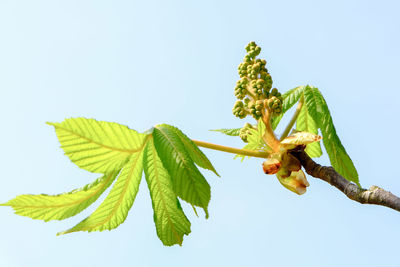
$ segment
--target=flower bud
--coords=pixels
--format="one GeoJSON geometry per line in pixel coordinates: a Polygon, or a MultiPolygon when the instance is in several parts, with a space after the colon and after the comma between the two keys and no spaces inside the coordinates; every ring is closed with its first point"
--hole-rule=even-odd
{"type": "Polygon", "coordinates": [[[277,88],[273,88],[270,93],[272,96],[276,96],[278,92],[277,88]]]}
{"type": "Polygon", "coordinates": [[[246,49],[247,53],[248,52],[253,49],[254,46],[255,48],[256,44],[253,40],[252,42],[251,42],[247,45],[245,49],[246,49]]]}

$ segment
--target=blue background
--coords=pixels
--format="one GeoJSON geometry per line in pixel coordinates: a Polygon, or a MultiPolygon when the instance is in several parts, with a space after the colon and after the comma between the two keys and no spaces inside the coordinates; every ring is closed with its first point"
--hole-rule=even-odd
{"type": "MultiPolygon", "coordinates": [[[[45,125],[46,121],[61,122],[64,118],[81,116],[124,124],[139,131],[143,131],[158,123],[167,123],[177,126],[192,138],[237,147],[243,146],[239,139],[208,131],[217,128],[242,126],[244,122],[234,117],[231,112],[234,101],[233,89],[238,78],[236,68],[244,56],[246,43],[254,40],[260,45],[276,87],[283,92],[299,85],[309,84],[319,87],[328,102],[339,136],[356,165],[362,186],[378,185],[400,195],[399,171],[399,112],[396,106],[399,98],[400,26],[398,1],[82,1],[35,1],[1,0],[0,5],[0,64],[1,172],[0,203],[24,193],[61,193],[83,185],[98,177],[74,166],[62,153],[52,127],[45,125]]],[[[204,149],[223,178],[218,178],[209,171],[203,171],[212,187],[209,220],[195,217],[190,206],[183,205],[192,223],[192,232],[184,241],[183,246],[163,247],[156,234],[147,184],[142,181],[139,193],[126,221],[114,231],[89,233],[83,232],[56,237],[56,233],[74,225],[93,211],[101,200],[77,216],[67,220],[46,223],[14,215],[8,207],[0,208],[0,266],[10,267],[85,266],[399,266],[400,213],[383,207],[362,205],[348,199],[339,191],[322,181],[309,177],[310,186],[306,195],[298,196],[282,187],[274,176],[264,176],[261,166],[262,160],[253,158],[242,163],[229,154],[204,149]]],[[[329,166],[326,154],[316,162],[329,166]]]]}

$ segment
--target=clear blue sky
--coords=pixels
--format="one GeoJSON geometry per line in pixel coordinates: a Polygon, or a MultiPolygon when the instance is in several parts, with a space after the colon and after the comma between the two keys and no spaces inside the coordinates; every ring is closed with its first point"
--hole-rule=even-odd
{"type": "MultiPolygon", "coordinates": [[[[74,166],[63,154],[53,130],[45,121],[59,122],[68,117],[82,116],[122,123],[141,132],[162,121],[177,126],[192,138],[238,147],[242,146],[240,141],[207,130],[224,127],[240,127],[244,123],[230,113],[234,102],[233,88],[238,77],[235,69],[243,58],[245,44],[254,40],[263,48],[261,55],[266,59],[276,87],[284,91],[299,85],[310,84],[319,87],[328,102],[339,135],[356,165],[362,186],[379,185],[400,195],[399,154],[399,111],[396,106],[400,97],[399,75],[400,49],[400,7],[396,1],[87,1],[35,1],[1,0],[0,5],[0,60],[1,174],[0,203],[24,193],[61,193],[85,184],[98,177],[74,166]]],[[[137,198],[124,224],[111,232],[77,233],[57,237],[56,233],[74,225],[94,210],[98,203],[81,214],[68,220],[45,223],[14,215],[9,207],[0,208],[0,266],[10,267],[85,266],[347,266],[399,266],[400,213],[381,207],[365,206],[349,200],[340,192],[322,181],[310,178],[310,186],[306,195],[298,196],[283,188],[274,177],[263,175],[260,159],[251,159],[242,163],[228,154],[207,150],[207,154],[223,178],[218,178],[208,171],[204,173],[212,187],[209,220],[194,217],[190,207],[184,206],[192,223],[192,232],[184,241],[183,246],[163,247],[156,235],[148,189],[143,180],[137,198]]],[[[325,165],[329,163],[325,154],[318,162],[325,165]]]]}

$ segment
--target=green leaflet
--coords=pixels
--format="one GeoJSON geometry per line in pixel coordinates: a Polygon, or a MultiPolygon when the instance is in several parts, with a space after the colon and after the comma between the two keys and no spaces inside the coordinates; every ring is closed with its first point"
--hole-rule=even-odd
{"type": "Polygon", "coordinates": [[[190,232],[190,223],[183,212],[173,188],[172,181],[167,171],[164,167],[158,155],[152,139],[147,142],[144,154],[144,170],[146,179],[150,192],[154,214],[154,220],[158,236],[165,246],[170,246],[177,244],[181,245],[183,240],[183,235],[188,235],[190,232]]]}
{"type": "Polygon", "coordinates": [[[221,129],[209,130],[212,131],[220,132],[222,133],[229,136],[239,136],[239,135],[241,128],[234,128],[230,129],[221,129]]]}
{"type": "Polygon", "coordinates": [[[169,175],[171,176],[175,192],[179,197],[193,205],[198,206],[203,208],[206,214],[206,218],[208,218],[208,212],[207,208],[211,197],[210,186],[204,177],[195,165],[180,138],[169,126],[163,124],[155,127],[153,131],[154,143],[158,154],[164,166],[168,171],[169,175]]]}
{"type": "Polygon", "coordinates": [[[351,159],[342,144],[336,132],[328,107],[323,97],[317,88],[309,86],[306,86],[304,93],[305,103],[308,109],[309,114],[314,120],[321,131],[323,138],[323,142],[330,159],[333,168],[345,178],[350,181],[354,182],[360,186],[357,171],[351,159]]]}
{"type": "MultiPolygon", "coordinates": [[[[297,118],[296,125],[296,130],[301,131],[307,132],[315,134],[318,134],[318,127],[316,123],[310,115],[309,113],[306,105],[303,105],[297,118]]],[[[322,155],[322,151],[320,146],[320,142],[315,142],[308,144],[305,150],[306,153],[311,157],[319,157],[322,155]]]]}
{"type": "Polygon", "coordinates": [[[190,139],[181,131],[177,128],[169,125],[163,125],[176,133],[184,145],[187,151],[194,162],[196,164],[200,167],[206,169],[213,171],[218,177],[219,175],[209,160],[205,155],[197,146],[194,142],[190,139]]]}
{"type": "Polygon", "coordinates": [[[65,153],[70,159],[73,162],[81,168],[96,173],[106,173],[121,169],[131,155],[140,149],[143,145],[146,135],[142,134],[130,129],[126,126],[111,122],[97,121],[93,119],[79,118],[71,118],[65,120],[61,123],[47,123],[54,126],[61,146],[65,153]]]}
{"type": "Polygon", "coordinates": [[[0,204],[3,206],[10,206],[14,209],[16,214],[32,218],[46,221],[55,220],[62,220],[73,216],[79,213],[90,205],[110,186],[117,176],[118,172],[114,172],[105,175],[91,183],[83,187],[70,192],[57,195],[47,195],[43,194],[39,195],[20,195],[4,204],[0,204]]]}
{"type": "Polygon", "coordinates": [[[286,92],[282,95],[283,100],[282,107],[282,111],[280,115],[273,118],[271,122],[272,129],[275,130],[283,116],[300,98],[305,88],[305,86],[301,86],[294,88],[286,92]]]}
{"type": "Polygon", "coordinates": [[[132,155],[121,171],[113,187],[107,197],[95,211],[88,217],[72,228],[58,234],[64,234],[79,231],[101,231],[114,229],[124,222],[137,194],[143,170],[143,145],[140,150],[132,155]]]}

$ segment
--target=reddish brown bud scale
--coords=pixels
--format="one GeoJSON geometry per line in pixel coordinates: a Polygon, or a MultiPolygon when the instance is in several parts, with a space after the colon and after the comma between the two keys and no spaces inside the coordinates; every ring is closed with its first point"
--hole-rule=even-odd
{"type": "Polygon", "coordinates": [[[265,174],[276,174],[279,170],[281,166],[281,164],[278,160],[274,159],[269,159],[265,161],[264,161],[262,165],[263,165],[263,170],[265,174]]]}

